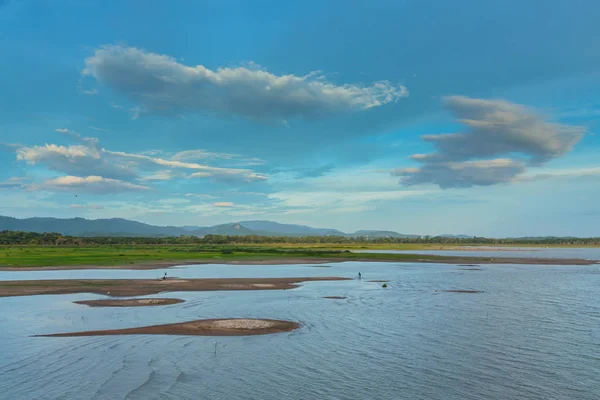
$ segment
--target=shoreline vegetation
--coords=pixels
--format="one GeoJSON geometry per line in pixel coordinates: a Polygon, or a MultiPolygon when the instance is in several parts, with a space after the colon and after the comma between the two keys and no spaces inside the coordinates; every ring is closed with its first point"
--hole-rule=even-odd
{"type": "Polygon", "coordinates": [[[0,281],[0,297],[89,293],[114,297],[129,297],[150,295],[165,292],[190,291],[190,292],[205,291],[258,290],[285,290],[299,287],[301,283],[313,281],[336,281],[349,280],[353,278],[337,277],[296,277],[294,278],[224,278],[186,279],[170,278],[166,280],[158,279],[100,279],[30,280],[0,281]]]}
{"type": "MultiPolygon", "coordinates": [[[[282,264],[309,264],[313,266],[344,261],[380,262],[443,263],[467,265],[494,264],[513,264],[584,265],[595,264],[594,260],[511,257],[509,252],[516,251],[514,240],[505,239],[425,237],[421,239],[407,238],[354,238],[331,236],[297,237],[231,236],[208,235],[201,237],[190,236],[158,238],[146,237],[73,237],[52,233],[43,233],[0,231],[0,271],[23,270],[82,269],[116,268],[121,269],[154,269],[193,264],[228,264],[259,265],[282,264]],[[471,252],[468,256],[367,252],[371,250],[458,250],[471,252]],[[504,257],[481,257],[476,254],[498,244],[503,247],[493,250],[507,253],[504,257]]],[[[547,238],[547,240],[521,240],[520,245],[549,247],[576,246],[600,246],[600,239],[547,238]]],[[[535,253],[536,248],[526,249],[535,253]]]]}

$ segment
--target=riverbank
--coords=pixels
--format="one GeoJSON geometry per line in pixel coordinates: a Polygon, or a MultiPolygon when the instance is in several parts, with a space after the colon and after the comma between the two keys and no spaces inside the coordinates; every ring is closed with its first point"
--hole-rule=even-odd
{"type": "Polygon", "coordinates": [[[325,256],[313,257],[309,256],[299,257],[274,256],[264,257],[238,257],[231,259],[224,257],[209,259],[204,258],[167,261],[145,261],[103,265],[99,264],[87,264],[84,259],[78,259],[82,264],[64,265],[24,265],[14,266],[0,265],[0,271],[36,271],[59,270],[107,269],[147,270],[160,269],[178,266],[209,264],[244,265],[278,265],[301,264],[322,264],[346,262],[350,261],[365,262],[425,263],[460,264],[478,265],[483,264],[513,264],[536,265],[592,265],[600,263],[595,260],[555,258],[503,257],[488,257],[454,256],[411,254],[352,253],[341,253],[325,256]]]}
{"type": "Polygon", "coordinates": [[[116,297],[129,297],[155,294],[163,292],[190,291],[255,290],[284,290],[298,287],[300,283],[311,281],[327,281],[350,280],[350,278],[338,277],[298,277],[296,278],[221,278],[199,279],[181,279],[171,278],[166,280],[154,279],[72,280],[36,280],[0,281],[0,297],[62,294],[91,293],[116,297]]]}

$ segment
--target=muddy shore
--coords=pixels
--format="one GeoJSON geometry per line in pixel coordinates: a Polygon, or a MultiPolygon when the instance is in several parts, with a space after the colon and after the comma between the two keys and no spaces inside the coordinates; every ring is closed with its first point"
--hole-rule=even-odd
{"type": "Polygon", "coordinates": [[[63,337],[86,336],[125,335],[143,334],[162,335],[187,335],[210,336],[232,336],[255,335],[289,332],[298,328],[299,324],[292,321],[264,319],[209,319],[179,323],[132,328],[75,332],[41,335],[34,335],[37,337],[63,337]]]}
{"type": "Polygon", "coordinates": [[[298,287],[300,283],[311,281],[327,281],[348,280],[352,278],[334,277],[298,277],[296,278],[222,278],[200,279],[169,279],[165,280],[151,279],[71,280],[38,280],[0,281],[0,297],[39,295],[59,294],[92,293],[117,297],[129,297],[156,294],[163,292],[188,291],[256,290],[284,290],[298,287]]]}
{"type": "Polygon", "coordinates": [[[353,261],[358,262],[382,262],[405,263],[422,263],[455,264],[463,266],[470,263],[483,264],[512,264],[535,265],[589,265],[600,264],[599,260],[551,258],[505,257],[488,258],[484,257],[450,256],[431,256],[423,255],[422,258],[414,258],[406,259],[390,257],[374,258],[341,258],[316,258],[310,257],[288,258],[273,258],[241,260],[189,260],[150,262],[115,265],[84,265],[50,266],[46,267],[42,266],[33,267],[23,266],[19,267],[5,266],[0,266],[0,271],[36,271],[59,270],[106,269],[147,270],[168,268],[178,266],[213,264],[236,265],[278,265],[301,264],[329,264],[353,261]]]}

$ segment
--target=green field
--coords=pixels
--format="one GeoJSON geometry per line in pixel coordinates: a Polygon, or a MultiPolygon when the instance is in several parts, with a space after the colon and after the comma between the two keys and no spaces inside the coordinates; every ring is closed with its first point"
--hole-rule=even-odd
{"type": "MultiPolygon", "coordinates": [[[[219,262],[241,260],[261,260],[291,258],[307,258],[339,260],[365,259],[409,261],[425,257],[421,255],[407,254],[380,254],[352,253],[343,251],[349,247],[339,248],[329,245],[321,247],[312,245],[306,246],[238,246],[227,245],[223,246],[187,246],[138,245],[132,246],[65,247],[61,246],[6,246],[0,247],[0,266],[17,267],[91,265],[114,265],[137,264],[156,262],[197,261],[201,262],[212,261],[219,262]]],[[[425,256],[430,260],[449,258],[442,256],[425,256]]],[[[395,246],[394,248],[410,249],[415,246],[395,246]]],[[[357,251],[366,247],[353,246],[357,251]]],[[[369,249],[382,247],[369,245],[369,249]]]]}
{"type": "MultiPolygon", "coordinates": [[[[425,244],[338,245],[334,244],[258,244],[256,245],[115,245],[89,246],[0,246],[0,267],[40,267],[86,265],[108,266],[112,265],[145,264],[159,262],[213,262],[244,261],[295,258],[329,260],[333,261],[344,260],[366,260],[407,261],[423,259],[430,261],[455,261],[463,263],[490,261],[485,257],[480,257],[476,251],[469,257],[440,256],[416,254],[384,254],[354,253],[349,251],[394,249],[395,250],[444,250],[461,249],[455,245],[425,244]]],[[[507,251],[505,257],[511,257],[511,252],[507,251]]],[[[550,246],[554,247],[577,247],[575,246],[550,246]]]]}

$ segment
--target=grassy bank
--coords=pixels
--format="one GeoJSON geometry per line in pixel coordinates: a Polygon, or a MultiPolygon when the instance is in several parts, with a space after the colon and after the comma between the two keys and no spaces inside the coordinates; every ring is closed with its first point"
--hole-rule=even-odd
{"type": "MultiPolygon", "coordinates": [[[[64,247],[60,246],[45,247],[37,246],[18,246],[4,247],[0,249],[0,266],[23,267],[51,266],[94,265],[112,265],[135,264],[154,262],[199,261],[209,262],[240,261],[262,259],[309,258],[354,259],[365,258],[374,259],[389,258],[390,255],[376,254],[356,254],[337,249],[313,247],[233,246],[160,246],[152,245],[144,246],[131,246],[64,247]]],[[[400,260],[418,259],[417,255],[402,255],[391,255],[400,260]]]]}
{"type": "MultiPolygon", "coordinates": [[[[110,246],[69,247],[61,246],[8,246],[0,247],[0,267],[26,267],[85,266],[135,266],[157,264],[192,263],[213,263],[258,262],[269,263],[269,261],[310,262],[360,261],[421,262],[470,263],[498,263],[509,260],[512,252],[506,251],[506,258],[496,259],[481,257],[474,251],[472,257],[456,257],[443,255],[360,253],[348,252],[348,246],[338,248],[332,245],[256,246],[228,245],[206,245],[202,246],[192,245],[114,245],[110,246]]],[[[416,248],[412,245],[401,246],[395,245],[392,249],[415,250],[424,250],[439,249],[440,245],[416,248]]],[[[351,250],[372,249],[383,249],[388,247],[374,246],[351,246],[351,250]]],[[[513,258],[509,263],[547,263],[542,260],[535,262],[513,258]]],[[[444,247],[448,249],[457,247],[444,247]]]]}

